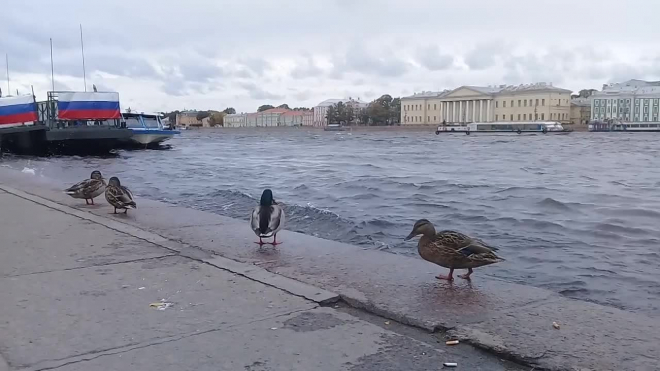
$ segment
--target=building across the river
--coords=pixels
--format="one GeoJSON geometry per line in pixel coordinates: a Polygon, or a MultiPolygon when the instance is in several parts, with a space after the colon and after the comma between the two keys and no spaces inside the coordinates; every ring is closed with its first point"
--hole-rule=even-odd
{"type": "Polygon", "coordinates": [[[582,125],[586,125],[591,118],[591,98],[575,98],[571,99],[570,118],[571,123],[575,125],[581,124],[582,125]]]}
{"type": "Polygon", "coordinates": [[[353,108],[357,116],[358,111],[364,108],[368,108],[368,103],[362,101],[358,98],[359,99],[346,98],[348,99],[328,99],[320,103],[313,108],[313,126],[327,126],[328,123],[327,118],[327,112],[330,107],[340,102],[344,104],[353,108]]]}
{"type": "Polygon", "coordinates": [[[537,83],[512,86],[503,85],[483,87],[477,86],[462,86],[453,90],[448,90],[436,92],[424,92],[407,97],[401,98],[401,124],[408,125],[439,124],[443,122],[450,123],[486,122],[499,121],[523,121],[538,120],[570,122],[570,90],[559,88],[546,83],[537,83]]]}
{"type": "Polygon", "coordinates": [[[234,128],[239,127],[261,127],[284,126],[300,126],[304,125],[305,115],[308,112],[291,110],[283,108],[274,108],[253,113],[245,113],[226,115],[224,118],[224,127],[234,128]]]}
{"type": "Polygon", "coordinates": [[[660,81],[648,81],[632,79],[624,82],[604,85],[602,91],[594,92],[591,97],[591,120],[605,120],[612,119],[627,122],[660,122],[660,81]]]}

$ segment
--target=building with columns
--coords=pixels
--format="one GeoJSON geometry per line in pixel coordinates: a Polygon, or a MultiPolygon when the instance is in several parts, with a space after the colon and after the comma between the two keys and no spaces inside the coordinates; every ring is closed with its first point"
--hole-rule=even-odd
{"type": "Polygon", "coordinates": [[[462,86],[456,89],[437,92],[424,92],[401,98],[401,124],[406,125],[437,125],[443,122],[451,123],[489,122],[498,121],[521,121],[548,120],[570,122],[570,90],[555,87],[550,84],[542,83],[513,86],[500,85],[487,87],[473,86],[462,86]]]}

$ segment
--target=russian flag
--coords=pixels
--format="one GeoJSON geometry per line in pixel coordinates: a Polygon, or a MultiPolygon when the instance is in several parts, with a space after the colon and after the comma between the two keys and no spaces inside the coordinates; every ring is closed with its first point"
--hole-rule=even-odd
{"type": "Polygon", "coordinates": [[[115,92],[63,92],[58,94],[58,115],[59,119],[68,120],[96,120],[117,119],[121,118],[119,99],[119,94],[115,92]]]}
{"type": "Polygon", "coordinates": [[[5,97],[0,99],[0,127],[19,126],[25,123],[31,123],[37,120],[37,115],[35,102],[33,95],[26,95],[28,96],[5,97]]]}

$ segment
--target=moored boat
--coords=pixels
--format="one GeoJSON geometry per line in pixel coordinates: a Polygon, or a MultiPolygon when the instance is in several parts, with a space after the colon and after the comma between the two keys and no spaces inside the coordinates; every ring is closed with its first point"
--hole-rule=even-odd
{"type": "Polygon", "coordinates": [[[467,135],[474,134],[495,134],[508,135],[513,134],[517,135],[556,134],[567,134],[572,131],[563,127],[561,123],[553,121],[532,121],[528,122],[499,122],[477,123],[471,123],[460,125],[439,125],[436,131],[436,135],[443,133],[462,133],[467,135]]]}
{"type": "Polygon", "coordinates": [[[623,122],[610,120],[608,121],[593,121],[588,124],[588,130],[592,132],[660,132],[660,122],[623,122]]]}
{"type": "Polygon", "coordinates": [[[181,132],[165,128],[162,123],[160,115],[130,112],[122,113],[122,116],[127,128],[131,130],[133,134],[131,137],[126,140],[139,145],[149,145],[158,144],[170,139],[181,132]]]}
{"type": "Polygon", "coordinates": [[[340,124],[328,124],[328,125],[324,127],[324,131],[346,131],[347,129],[340,124]]]}

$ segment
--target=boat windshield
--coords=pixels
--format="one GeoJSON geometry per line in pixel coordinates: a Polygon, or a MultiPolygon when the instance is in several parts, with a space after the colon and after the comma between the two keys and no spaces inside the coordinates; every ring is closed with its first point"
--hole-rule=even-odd
{"type": "Polygon", "coordinates": [[[143,120],[146,127],[149,128],[153,128],[158,129],[159,127],[159,123],[157,117],[144,117],[143,115],[143,120]]]}
{"type": "Polygon", "coordinates": [[[137,117],[130,117],[126,118],[126,124],[127,128],[140,128],[144,127],[142,125],[137,117]]]}

